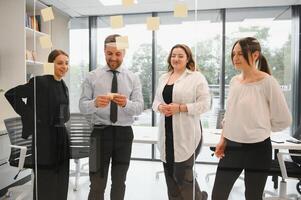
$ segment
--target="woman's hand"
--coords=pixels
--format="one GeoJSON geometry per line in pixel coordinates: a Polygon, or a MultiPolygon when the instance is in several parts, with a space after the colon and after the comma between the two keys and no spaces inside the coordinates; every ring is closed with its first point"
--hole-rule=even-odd
{"type": "Polygon", "coordinates": [[[168,105],[169,107],[169,108],[171,115],[173,115],[179,112],[180,112],[180,104],[174,103],[172,103],[168,105]]]}
{"type": "Polygon", "coordinates": [[[158,110],[162,113],[167,117],[171,116],[180,111],[179,108],[180,108],[180,104],[172,103],[167,105],[165,104],[161,104],[158,106],[158,110]]]}
{"type": "Polygon", "coordinates": [[[160,104],[158,107],[159,112],[163,113],[165,116],[170,116],[171,114],[170,110],[168,105],[164,104],[160,104]]]}
{"type": "Polygon", "coordinates": [[[215,154],[217,158],[223,158],[225,155],[224,151],[225,151],[226,146],[226,142],[224,137],[222,135],[221,138],[218,144],[216,145],[215,150],[215,154]]]}

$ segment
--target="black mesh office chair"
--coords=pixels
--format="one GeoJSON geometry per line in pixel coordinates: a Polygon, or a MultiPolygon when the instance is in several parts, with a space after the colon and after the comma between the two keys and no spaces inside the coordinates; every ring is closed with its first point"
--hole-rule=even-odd
{"type": "MultiPolygon", "coordinates": [[[[5,125],[9,136],[11,144],[11,153],[9,158],[9,162],[11,166],[18,167],[18,172],[14,178],[15,179],[17,179],[18,175],[25,169],[31,169],[33,168],[32,151],[32,140],[30,135],[30,137],[26,139],[22,138],[22,124],[20,116],[15,118],[11,118],[3,120],[5,125]]],[[[21,194],[17,197],[15,198],[22,199],[32,194],[33,184],[30,185],[25,185],[17,186],[9,188],[7,193],[6,196],[10,196],[14,193],[18,193],[21,192],[21,194]]],[[[30,180],[33,180],[33,171],[32,174],[32,179],[30,180]]]]}
{"type": "MultiPolygon", "coordinates": [[[[269,175],[274,176],[280,176],[282,179],[280,183],[279,189],[279,193],[277,194],[267,191],[266,190],[264,194],[269,194],[273,196],[274,197],[268,197],[263,199],[279,199],[279,200],[283,199],[298,198],[298,194],[287,194],[286,190],[287,188],[287,184],[286,179],[290,178],[299,180],[299,181],[296,186],[298,192],[300,196],[301,192],[301,150],[289,150],[289,152],[279,152],[277,155],[277,159],[272,160],[272,165],[270,170],[269,171],[269,175]],[[284,157],[289,155],[290,156],[292,160],[287,162],[284,158],[284,157]]],[[[293,136],[293,137],[299,140],[301,139],[301,127],[300,125],[293,136]]]]}
{"type": "MultiPolygon", "coordinates": [[[[296,185],[296,188],[299,194],[301,195],[301,180],[300,175],[301,171],[301,156],[297,156],[291,155],[291,159],[294,161],[295,167],[296,167],[297,164],[297,168],[294,169],[297,169],[294,171],[299,173],[297,174],[300,176],[294,176],[297,177],[298,177],[299,181],[296,185]]],[[[295,132],[293,136],[296,139],[300,141],[301,141],[301,125],[300,125],[295,132]]],[[[289,153],[294,154],[301,154],[301,150],[289,150],[289,153]]]]}
{"type": "Polygon", "coordinates": [[[70,172],[70,176],[74,176],[75,178],[75,184],[73,189],[75,192],[78,188],[78,181],[80,176],[88,176],[89,174],[88,172],[84,172],[83,170],[84,166],[88,165],[88,163],[86,163],[82,165],[80,163],[80,159],[89,157],[90,136],[91,134],[92,129],[90,124],[91,120],[91,116],[89,115],[84,115],[80,113],[71,113],[69,122],[67,124],[67,128],[70,134],[70,147],[71,159],[74,159],[75,165],[75,170],[70,172]]]}
{"type": "Polygon", "coordinates": [[[216,124],[216,129],[222,129],[223,125],[223,121],[225,113],[225,109],[220,109],[218,112],[216,124]]]}

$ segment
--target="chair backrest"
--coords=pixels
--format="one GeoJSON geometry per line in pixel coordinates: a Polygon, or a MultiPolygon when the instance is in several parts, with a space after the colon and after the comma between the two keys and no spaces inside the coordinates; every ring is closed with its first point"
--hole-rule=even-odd
{"type": "Polygon", "coordinates": [[[69,122],[67,124],[67,128],[69,132],[70,136],[70,138],[71,158],[78,158],[87,157],[89,152],[88,152],[90,144],[90,137],[92,129],[90,123],[89,123],[91,116],[92,115],[86,115],[79,113],[71,113],[69,122]]]}
{"type": "MultiPolygon", "coordinates": [[[[4,119],[4,123],[5,125],[12,145],[21,146],[26,146],[27,148],[26,157],[24,167],[27,168],[31,168],[32,166],[32,141],[32,137],[31,136],[26,139],[22,138],[22,122],[20,117],[14,117],[16,118],[12,118],[4,119]]],[[[11,148],[11,152],[9,160],[11,166],[16,166],[17,168],[18,164],[20,155],[20,150],[21,149],[11,148]]]]}
{"type": "Polygon", "coordinates": [[[218,112],[216,124],[216,129],[222,129],[222,122],[224,118],[225,113],[225,109],[220,109],[218,112]]]}
{"type": "MultiPolygon", "coordinates": [[[[222,122],[224,118],[225,110],[223,109],[219,109],[218,113],[217,114],[216,129],[222,129],[223,127],[222,122]]],[[[215,147],[210,147],[211,152],[212,151],[215,151],[215,147]]]]}
{"type": "MultiPolygon", "coordinates": [[[[297,129],[293,135],[293,137],[299,140],[301,140],[301,124],[297,129]]],[[[301,157],[299,156],[291,156],[292,160],[299,165],[301,165],[301,157]]],[[[294,153],[301,154],[301,150],[289,150],[290,153],[294,153]]]]}

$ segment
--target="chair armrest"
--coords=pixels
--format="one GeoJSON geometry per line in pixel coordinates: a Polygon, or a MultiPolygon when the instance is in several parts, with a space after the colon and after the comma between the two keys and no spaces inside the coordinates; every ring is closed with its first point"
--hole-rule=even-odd
{"type": "Polygon", "coordinates": [[[27,151],[27,147],[25,146],[10,145],[11,148],[15,148],[20,149],[20,156],[18,166],[19,171],[23,169],[25,161],[27,151]]]}
{"type": "Polygon", "coordinates": [[[297,156],[301,156],[301,154],[294,153],[282,152],[278,152],[277,156],[281,172],[281,173],[283,179],[287,179],[288,177],[286,168],[284,160],[284,155],[297,156]]]}

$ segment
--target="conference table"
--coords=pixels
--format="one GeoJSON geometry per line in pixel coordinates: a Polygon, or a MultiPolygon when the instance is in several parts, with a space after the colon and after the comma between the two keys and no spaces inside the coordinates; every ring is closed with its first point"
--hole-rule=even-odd
{"type": "MultiPolygon", "coordinates": [[[[134,138],[134,143],[155,144],[157,144],[158,138],[158,127],[142,126],[133,126],[134,138]]],[[[273,149],[284,150],[284,149],[288,149],[301,150],[301,144],[297,144],[289,142],[286,141],[289,139],[293,139],[291,138],[293,137],[286,133],[280,132],[273,132],[271,135],[272,145],[273,149]]],[[[204,129],[203,132],[203,146],[211,147],[215,147],[218,142],[219,142],[221,131],[221,129],[204,129]]]]}

